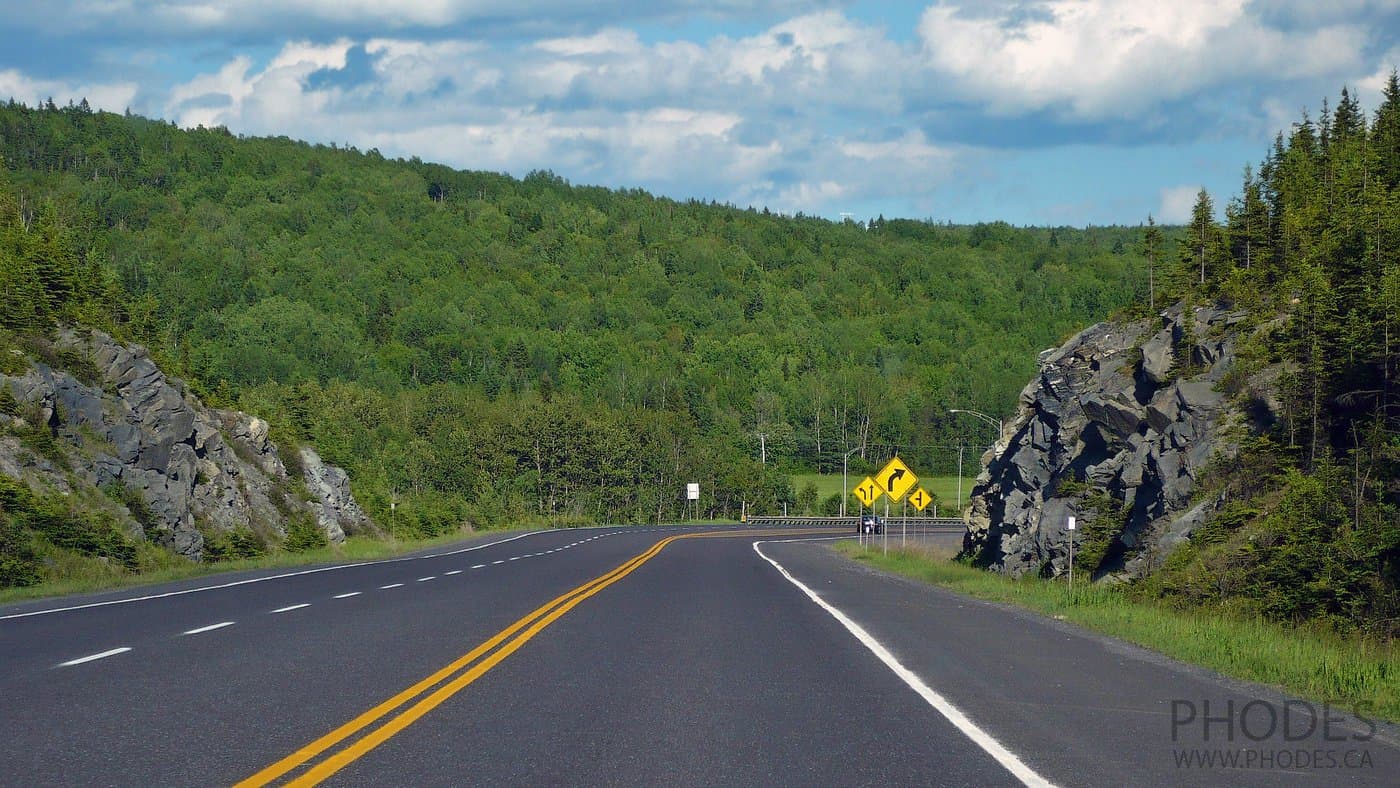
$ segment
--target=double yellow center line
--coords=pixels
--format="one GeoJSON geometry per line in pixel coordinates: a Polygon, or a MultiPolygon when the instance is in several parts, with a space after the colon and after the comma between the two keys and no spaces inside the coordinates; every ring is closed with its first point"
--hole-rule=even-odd
{"type": "Polygon", "coordinates": [[[265,786],[318,758],[391,714],[398,713],[347,746],[318,761],[286,784],[290,786],[316,785],[386,741],[465,688],[512,654],[537,634],[583,601],[622,579],[659,553],[672,542],[686,538],[771,536],[826,532],[788,530],[780,531],[754,531],[736,530],[675,535],[661,540],[648,549],[610,571],[551,600],[502,630],[461,657],[383,702],[237,784],[238,788],[251,788],[265,786]],[[408,708],[397,711],[416,699],[408,708]]]}

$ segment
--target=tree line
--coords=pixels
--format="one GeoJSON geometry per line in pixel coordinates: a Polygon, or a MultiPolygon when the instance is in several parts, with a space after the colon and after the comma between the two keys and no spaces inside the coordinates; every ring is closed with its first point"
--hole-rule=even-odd
{"type": "Polygon", "coordinates": [[[1400,398],[1396,380],[1400,362],[1400,81],[1392,72],[1375,113],[1369,118],[1346,88],[1333,109],[1325,100],[1315,120],[1307,112],[1285,133],[1280,131],[1258,167],[1245,166],[1240,191],[1227,202],[1222,223],[1211,196],[1202,189],[1174,252],[1150,221],[1141,244],[1153,271],[1148,308],[1185,298],[1190,304],[1212,299],[1247,309],[1252,330],[1224,386],[1249,413],[1278,413],[1241,437],[1241,457],[1212,481],[1231,501],[1148,586],[1157,594],[1193,601],[1244,604],[1285,620],[1321,619],[1342,628],[1362,627],[1389,636],[1400,631],[1400,398]],[[1282,370],[1276,381],[1257,381],[1251,376],[1267,367],[1282,370]]]}
{"type": "Polygon", "coordinates": [[[960,226],[909,220],[839,221],[575,185],[545,171],[518,178],[279,138],[242,138],[220,128],[187,130],[143,117],[10,102],[0,106],[0,218],[6,298],[0,322],[14,330],[40,329],[57,321],[95,324],[147,345],[209,401],[264,415],[284,437],[308,442],[351,473],[354,489],[379,521],[416,534],[523,520],[665,520],[680,516],[685,482],[702,483],[702,514],[736,517],[744,503],[768,512],[796,502],[789,473],[837,470],[846,451],[859,471],[897,451],[922,470],[951,473],[958,445],[987,446],[995,438],[979,421],[948,416],[950,407],[1010,414],[1041,350],[1146,292],[1147,269],[1134,228],[1016,228],[1000,223],[960,226]]]}

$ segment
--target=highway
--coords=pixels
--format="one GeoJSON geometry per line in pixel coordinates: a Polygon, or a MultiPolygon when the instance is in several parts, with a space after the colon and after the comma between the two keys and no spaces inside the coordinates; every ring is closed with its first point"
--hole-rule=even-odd
{"type": "Polygon", "coordinates": [[[75,599],[55,599],[0,607],[0,779],[3,785],[1036,785],[1396,785],[1400,756],[1393,729],[1332,708],[1333,721],[1302,738],[1263,729],[1270,711],[1299,713],[1298,702],[1056,622],[877,572],[826,549],[834,534],[810,529],[616,527],[490,537],[391,561],[230,575],[75,599]],[[1220,749],[1235,754],[1233,764],[1194,761],[1220,749]]]}

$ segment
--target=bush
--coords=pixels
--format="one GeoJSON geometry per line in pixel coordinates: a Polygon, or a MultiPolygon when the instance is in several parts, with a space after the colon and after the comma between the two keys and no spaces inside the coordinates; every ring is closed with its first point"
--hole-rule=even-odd
{"type": "Polygon", "coordinates": [[[266,553],[266,548],[259,536],[248,527],[240,527],[228,531],[205,535],[203,562],[208,563],[263,557],[266,553]]]}
{"type": "Polygon", "coordinates": [[[328,546],[328,540],[324,531],[310,514],[302,512],[296,514],[289,518],[286,535],[283,547],[290,552],[302,552],[322,548],[328,546]]]}
{"type": "Polygon", "coordinates": [[[41,580],[39,560],[32,547],[29,534],[12,519],[0,512],[0,587],[24,586],[37,585],[41,580]]]}
{"type": "Polygon", "coordinates": [[[109,514],[104,512],[90,513],[73,511],[62,498],[49,498],[36,501],[36,506],[22,519],[25,526],[41,535],[55,546],[81,554],[114,560],[131,572],[140,569],[135,545],[120,529],[109,514]]]}

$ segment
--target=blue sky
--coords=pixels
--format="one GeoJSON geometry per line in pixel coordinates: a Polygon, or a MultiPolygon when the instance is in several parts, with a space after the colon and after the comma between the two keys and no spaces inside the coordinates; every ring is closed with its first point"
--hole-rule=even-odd
{"type": "Polygon", "coordinates": [[[1222,205],[1236,192],[1245,163],[1258,163],[1275,133],[1347,86],[1372,110],[1385,77],[1400,61],[1400,0],[1310,2],[1078,0],[907,3],[707,0],[601,0],[587,4],[554,0],[53,0],[9,6],[0,18],[0,99],[69,101],[85,97],[98,108],[132,111],[186,125],[221,125],[245,135],[283,135],[517,175],[547,168],[576,183],[645,188],[655,193],[825,216],[892,217],[1066,225],[1180,221],[1201,185],[1222,205]]]}

